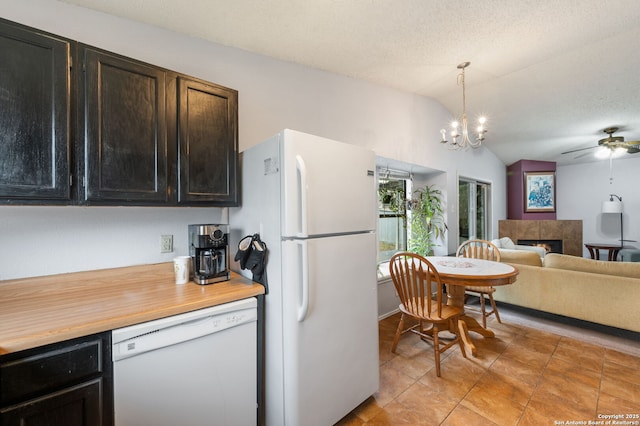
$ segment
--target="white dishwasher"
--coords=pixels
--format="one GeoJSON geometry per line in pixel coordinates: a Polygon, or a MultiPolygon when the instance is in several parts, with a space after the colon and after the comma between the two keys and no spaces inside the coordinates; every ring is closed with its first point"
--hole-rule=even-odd
{"type": "Polygon", "coordinates": [[[115,426],[179,425],[192,426],[208,425],[253,426],[257,421],[257,302],[254,297],[165,318],[112,331],[112,348],[114,391],[115,426]]]}

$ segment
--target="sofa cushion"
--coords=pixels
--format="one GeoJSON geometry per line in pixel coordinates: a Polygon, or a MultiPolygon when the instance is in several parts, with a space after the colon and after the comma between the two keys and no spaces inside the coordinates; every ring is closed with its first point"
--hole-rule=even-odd
{"type": "Polygon", "coordinates": [[[515,249],[520,250],[530,251],[534,252],[540,256],[538,257],[544,258],[546,254],[546,252],[545,248],[539,246],[527,245],[517,245],[516,244],[515,249]]]}
{"type": "Polygon", "coordinates": [[[524,265],[538,266],[542,266],[542,261],[540,257],[537,253],[533,251],[519,250],[513,250],[503,248],[499,249],[501,257],[501,261],[505,263],[512,263],[524,265]]]}
{"type": "Polygon", "coordinates": [[[554,253],[548,253],[545,258],[544,267],[593,273],[618,276],[632,278],[640,278],[640,263],[632,263],[609,261],[603,261],[573,256],[554,253]]]}

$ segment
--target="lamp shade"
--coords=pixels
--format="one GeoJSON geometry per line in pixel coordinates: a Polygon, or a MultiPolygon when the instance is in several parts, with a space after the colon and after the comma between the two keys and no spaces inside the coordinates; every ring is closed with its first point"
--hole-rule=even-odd
{"type": "Polygon", "coordinates": [[[617,213],[619,214],[623,212],[622,209],[622,202],[620,201],[604,201],[606,202],[602,202],[602,213],[617,213]]]}

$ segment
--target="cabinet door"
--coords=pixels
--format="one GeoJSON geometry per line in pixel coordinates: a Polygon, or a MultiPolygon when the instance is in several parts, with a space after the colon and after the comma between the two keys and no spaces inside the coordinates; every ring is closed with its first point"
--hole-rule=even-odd
{"type": "Polygon", "coordinates": [[[104,424],[102,413],[103,386],[102,379],[98,378],[92,381],[58,391],[40,398],[0,410],[1,426],[42,426],[46,425],[85,426],[96,426],[104,424]]]}
{"type": "Polygon", "coordinates": [[[104,332],[0,356],[0,426],[13,425],[113,425],[113,365],[111,359],[111,332],[104,332]]]}
{"type": "Polygon", "coordinates": [[[84,182],[82,198],[88,203],[105,204],[164,204],[168,202],[168,178],[165,93],[166,89],[166,70],[85,46],[81,46],[81,53],[84,63],[83,101],[84,115],[84,140],[82,157],[84,161],[84,182]]]}
{"type": "Polygon", "coordinates": [[[70,172],[70,58],[71,46],[69,41],[0,20],[0,121],[0,203],[44,202],[67,202],[71,199],[70,172]]]}
{"type": "Polygon", "coordinates": [[[178,77],[178,133],[179,143],[178,160],[179,176],[178,203],[188,205],[234,206],[238,204],[237,177],[237,153],[238,149],[237,130],[237,91],[193,79],[178,77]]]}

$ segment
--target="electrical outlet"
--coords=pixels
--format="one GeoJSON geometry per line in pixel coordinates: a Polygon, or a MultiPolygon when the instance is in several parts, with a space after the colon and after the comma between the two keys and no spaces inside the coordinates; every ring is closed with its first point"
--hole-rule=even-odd
{"type": "Polygon", "coordinates": [[[173,235],[161,235],[160,242],[160,252],[163,253],[169,253],[173,252],[173,235]]]}

